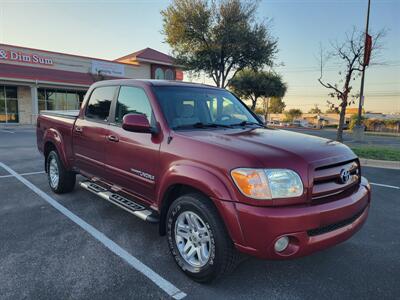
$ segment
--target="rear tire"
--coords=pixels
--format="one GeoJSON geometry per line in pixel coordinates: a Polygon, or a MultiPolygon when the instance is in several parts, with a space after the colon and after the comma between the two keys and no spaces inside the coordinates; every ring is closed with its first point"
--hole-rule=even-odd
{"type": "Polygon", "coordinates": [[[213,281],[233,271],[239,262],[241,255],[235,248],[217,211],[211,200],[202,195],[193,193],[181,196],[172,203],[167,214],[167,234],[168,242],[171,253],[180,269],[188,276],[195,281],[204,283],[213,281]]]}
{"type": "Polygon", "coordinates": [[[74,188],[76,180],[76,174],[73,172],[67,171],[65,167],[59,157],[58,153],[54,150],[49,153],[47,160],[47,172],[48,180],[50,187],[55,193],[59,194],[71,192],[74,188]]]}

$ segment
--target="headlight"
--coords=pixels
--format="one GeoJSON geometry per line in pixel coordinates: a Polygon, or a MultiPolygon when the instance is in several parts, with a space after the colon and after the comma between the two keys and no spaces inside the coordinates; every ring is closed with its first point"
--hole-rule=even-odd
{"type": "Polygon", "coordinates": [[[284,169],[259,169],[239,168],[231,171],[231,175],[236,185],[243,194],[249,198],[270,200],[277,198],[288,198],[301,196],[303,192],[303,184],[298,174],[292,170],[284,169]]]}

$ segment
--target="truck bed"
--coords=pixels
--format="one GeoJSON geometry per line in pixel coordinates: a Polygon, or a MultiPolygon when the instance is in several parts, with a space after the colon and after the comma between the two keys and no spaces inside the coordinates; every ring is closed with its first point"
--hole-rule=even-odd
{"type": "Polygon", "coordinates": [[[39,151],[43,152],[47,139],[57,136],[56,140],[60,140],[58,152],[63,154],[63,158],[67,161],[71,160],[73,157],[72,141],[73,139],[73,130],[75,122],[79,114],[79,110],[70,110],[66,111],[41,111],[38,117],[37,122],[37,144],[39,151]]]}

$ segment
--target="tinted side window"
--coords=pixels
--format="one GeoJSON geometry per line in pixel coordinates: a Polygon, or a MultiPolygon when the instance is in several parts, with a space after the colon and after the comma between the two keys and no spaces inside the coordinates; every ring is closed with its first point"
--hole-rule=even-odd
{"type": "Polygon", "coordinates": [[[122,86],[120,90],[116,107],[115,122],[122,123],[122,120],[125,115],[133,113],[136,114],[142,114],[146,116],[151,125],[153,120],[151,106],[147,97],[143,89],[134,87],[122,86]]]}
{"type": "Polygon", "coordinates": [[[92,93],[87,106],[86,112],[86,116],[89,118],[104,121],[108,119],[111,103],[113,98],[116,90],[116,86],[111,86],[107,87],[100,87],[95,89],[92,93]]]}

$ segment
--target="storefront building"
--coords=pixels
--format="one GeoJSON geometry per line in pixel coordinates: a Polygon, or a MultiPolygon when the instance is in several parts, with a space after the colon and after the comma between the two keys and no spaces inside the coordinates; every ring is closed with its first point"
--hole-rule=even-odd
{"type": "Polygon", "coordinates": [[[121,78],[182,80],[183,74],[174,64],[172,57],[151,48],[147,48],[117,59],[113,61],[81,56],[22,47],[4,44],[0,44],[0,123],[13,124],[35,124],[38,113],[42,110],[64,110],[79,109],[85,94],[91,84],[99,80],[121,78]]]}

